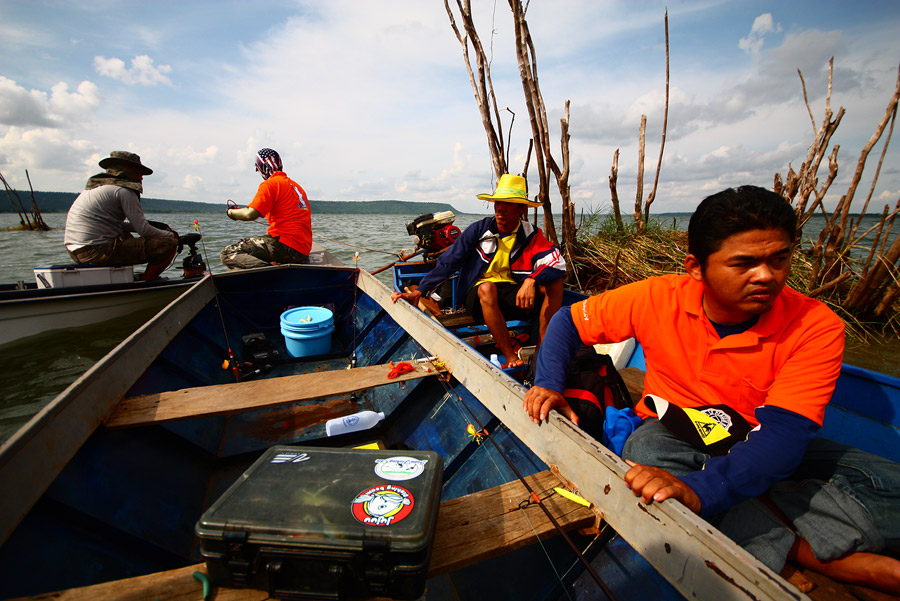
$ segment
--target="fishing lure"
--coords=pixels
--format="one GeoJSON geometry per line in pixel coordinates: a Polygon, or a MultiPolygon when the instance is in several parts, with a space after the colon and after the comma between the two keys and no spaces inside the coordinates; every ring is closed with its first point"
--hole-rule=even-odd
{"type": "Polygon", "coordinates": [[[482,429],[481,431],[477,431],[474,425],[468,424],[466,429],[469,436],[479,445],[483,442],[484,437],[488,435],[487,429],[482,429]]]}
{"type": "Polygon", "coordinates": [[[592,506],[590,502],[572,492],[560,487],[554,487],[554,491],[565,498],[582,505],[588,507],[592,506]]]}

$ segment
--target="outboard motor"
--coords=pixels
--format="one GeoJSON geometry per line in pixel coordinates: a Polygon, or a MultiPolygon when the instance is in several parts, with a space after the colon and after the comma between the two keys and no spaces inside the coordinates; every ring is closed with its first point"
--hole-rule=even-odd
{"type": "Polygon", "coordinates": [[[207,268],[201,255],[195,246],[202,236],[198,233],[194,232],[179,236],[179,239],[177,252],[180,253],[186,244],[189,248],[189,254],[182,260],[183,275],[185,278],[198,276],[203,274],[207,268]]]}
{"type": "Polygon", "coordinates": [[[423,214],[407,225],[408,234],[415,237],[416,247],[424,250],[426,258],[430,254],[435,254],[439,253],[451,245],[460,235],[460,229],[452,223],[456,216],[450,211],[423,214]]]}

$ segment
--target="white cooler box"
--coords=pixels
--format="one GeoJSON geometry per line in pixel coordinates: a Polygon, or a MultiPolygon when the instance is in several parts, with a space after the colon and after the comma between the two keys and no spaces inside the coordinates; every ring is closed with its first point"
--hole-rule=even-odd
{"type": "Polygon", "coordinates": [[[133,266],[96,266],[69,264],[65,265],[53,265],[34,268],[35,277],[38,288],[63,288],[80,286],[104,285],[134,282],[134,275],[133,266]]]}

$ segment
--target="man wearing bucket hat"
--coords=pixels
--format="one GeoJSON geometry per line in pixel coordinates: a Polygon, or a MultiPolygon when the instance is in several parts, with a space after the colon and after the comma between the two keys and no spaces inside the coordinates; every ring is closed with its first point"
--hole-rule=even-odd
{"type": "Polygon", "coordinates": [[[542,338],[551,317],[561,307],[566,266],[559,249],[545,238],[542,232],[523,219],[529,207],[538,207],[540,203],[529,200],[525,178],[517,175],[503,174],[493,194],[479,194],[477,198],[494,203],[494,214],[470,225],[438,260],[436,266],[420,281],[417,291],[392,294],[395,303],[401,297],[415,306],[421,297],[432,295],[441,284],[459,270],[458,290],[465,293],[465,306],[475,319],[484,322],[506,360],[503,367],[515,367],[524,363],[517,356],[506,326],[507,319],[531,318],[537,311],[539,319],[539,333],[542,338]]]}
{"type": "Polygon", "coordinates": [[[311,215],[307,194],[300,185],[288,177],[283,170],[282,159],[276,151],[269,148],[262,148],[256,154],[255,165],[263,180],[250,204],[245,208],[239,208],[229,199],[226,214],[231,220],[254,221],[263,215],[270,225],[265,235],[243,239],[237,243],[225,247],[219,254],[223,264],[230,269],[245,269],[280,264],[304,264],[309,262],[308,257],[312,245],[311,215]]]}
{"type": "Polygon", "coordinates": [[[114,151],[98,163],[106,171],[90,177],[83,192],[75,199],[67,215],[64,241],[70,257],[78,264],[109,265],[129,265],[149,263],[141,279],[150,280],[158,278],[173,259],[177,251],[178,235],[162,223],[163,229],[146,220],[140,204],[143,176],[153,174],[152,170],[142,164],[139,155],[126,151],[114,151]]]}
{"type": "Polygon", "coordinates": [[[578,424],[578,418],[561,394],[568,363],[580,344],[611,343],[634,337],[643,345],[647,368],[643,400],[635,408],[644,421],[627,440],[621,456],[633,466],[625,475],[626,484],[647,503],[673,498],[703,517],[778,573],[789,558],[835,578],[900,593],[900,561],[877,553],[900,542],[900,464],[816,436],[840,371],[844,344],[844,323],[825,305],[786,287],[798,220],[788,200],[773,192],[752,185],[720,192],[703,200],[689,222],[686,274],[655,277],[611,290],[559,311],[550,325],[536,365],[535,386],[525,394],[524,409],[537,424],[554,408],[578,424]]]}

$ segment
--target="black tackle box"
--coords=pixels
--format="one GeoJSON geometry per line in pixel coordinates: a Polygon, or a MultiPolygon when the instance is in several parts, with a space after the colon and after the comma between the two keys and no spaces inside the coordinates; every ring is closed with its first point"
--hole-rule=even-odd
{"type": "Polygon", "coordinates": [[[418,599],[424,592],[439,503],[443,464],[441,456],[434,452],[278,446],[269,449],[204,513],[195,528],[211,580],[217,585],[267,590],[275,599],[341,599],[349,597],[387,596],[396,599],[418,599]]]}

